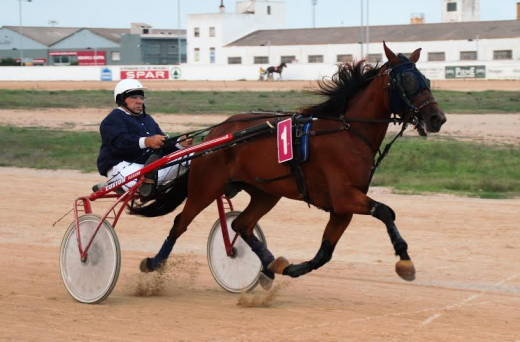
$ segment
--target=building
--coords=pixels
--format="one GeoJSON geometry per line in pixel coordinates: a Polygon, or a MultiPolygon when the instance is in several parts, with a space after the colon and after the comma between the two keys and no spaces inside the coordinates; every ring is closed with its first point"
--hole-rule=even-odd
{"type": "Polygon", "coordinates": [[[22,58],[25,65],[111,65],[138,64],[179,64],[186,61],[186,30],[156,29],[146,24],[134,23],[130,29],[106,28],[76,28],[54,27],[29,27],[5,26],[0,28],[0,59],[12,58],[18,61],[22,58]]]}
{"type": "MultiPolygon", "coordinates": [[[[236,4],[235,13],[227,13],[222,1],[218,13],[204,14],[192,14],[188,16],[187,27],[188,55],[188,64],[196,65],[205,64],[242,64],[241,57],[223,53],[223,49],[230,43],[248,34],[258,30],[285,28],[285,2],[281,1],[253,0],[251,1],[238,1],[236,4]]],[[[269,41],[267,40],[262,42],[266,50],[269,49],[269,41]]],[[[263,62],[268,63],[264,56],[263,62]]]]}
{"type": "Polygon", "coordinates": [[[454,22],[460,22],[479,21],[480,17],[479,0],[443,0],[442,19],[443,23],[454,22]]]}
{"type": "Polygon", "coordinates": [[[277,65],[281,63],[321,63],[330,64],[367,58],[371,62],[383,62],[385,58],[383,48],[383,40],[395,51],[408,55],[420,46],[422,50],[421,61],[467,61],[520,60],[520,20],[504,21],[468,22],[404,25],[370,26],[370,42],[366,50],[371,52],[367,55],[361,55],[360,32],[365,28],[355,27],[343,27],[275,30],[258,30],[228,44],[222,49],[223,57],[233,58],[233,65],[236,59],[244,64],[266,64],[277,65]],[[269,41],[269,47],[265,46],[265,41],[269,41]]]}

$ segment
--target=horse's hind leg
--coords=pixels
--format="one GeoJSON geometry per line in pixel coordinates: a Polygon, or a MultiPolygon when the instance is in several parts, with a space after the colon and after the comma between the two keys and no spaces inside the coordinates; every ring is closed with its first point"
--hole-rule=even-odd
{"type": "Polygon", "coordinates": [[[262,264],[262,272],[259,279],[262,287],[267,290],[271,288],[274,277],[274,273],[269,270],[269,266],[275,259],[271,252],[267,249],[266,244],[260,241],[254,234],[254,228],[258,221],[278,203],[280,197],[273,196],[253,187],[244,187],[251,197],[250,202],[246,208],[232,223],[232,229],[239,234],[244,241],[249,245],[252,250],[259,258],[262,264]]]}
{"type": "MultiPolygon", "coordinates": [[[[222,187],[225,182],[220,182],[215,176],[211,181],[204,184],[190,185],[188,191],[189,195],[182,212],[175,217],[173,226],[158,253],[152,258],[146,258],[141,262],[140,269],[143,272],[151,272],[160,269],[170,255],[177,240],[185,231],[194,218],[203,210],[213,202],[216,198],[222,194],[222,187]]],[[[198,179],[205,179],[203,178],[195,178],[198,179]]]]}
{"type": "Polygon", "coordinates": [[[337,215],[331,211],[330,218],[323,235],[321,247],[313,259],[299,264],[292,264],[286,267],[282,270],[280,270],[284,275],[288,275],[295,278],[317,269],[331,260],[334,249],[337,243],[348,226],[352,218],[353,214],[348,214],[341,216],[337,215]]]}

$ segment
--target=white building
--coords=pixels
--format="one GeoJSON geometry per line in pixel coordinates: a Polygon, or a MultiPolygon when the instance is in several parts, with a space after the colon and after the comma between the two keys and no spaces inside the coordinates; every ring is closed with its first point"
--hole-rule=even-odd
{"type": "MultiPolygon", "coordinates": [[[[285,28],[285,2],[281,1],[254,0],[250,1],[238,1],[236,4],[236,13],[227,13],[222,1],[218,13],[206,14],[194,14],[188,15],[187,26],[188,60],[188,64],[196,65],[205,64],[234,64],[234,59],[228,60],[228,56],[223,51],[223,47],[229,43],[257,30],[285,28]]],[[[266,40],[265,45],[270,44],[266,40]]]]}
{"type": "Polygon", "coordinates": [[[451,22],[460,22],[479,21],[480,17],[479,0],[443,0],[442,21],[446,23],[451,22]]]}

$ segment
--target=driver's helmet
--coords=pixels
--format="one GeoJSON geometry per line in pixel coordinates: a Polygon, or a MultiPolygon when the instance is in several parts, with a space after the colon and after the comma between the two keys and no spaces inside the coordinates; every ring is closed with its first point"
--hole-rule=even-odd
{"type": "Polygon", "coordinates": [[[138,81],[134,79],[124,79],[119,82],[116,86],[114,90],[114,97],[115,101],[118,105],[123,103],[125,99],[129,96],[134,95],[144,95],[144,90],[148,88],[146,88],[138,81]]]}

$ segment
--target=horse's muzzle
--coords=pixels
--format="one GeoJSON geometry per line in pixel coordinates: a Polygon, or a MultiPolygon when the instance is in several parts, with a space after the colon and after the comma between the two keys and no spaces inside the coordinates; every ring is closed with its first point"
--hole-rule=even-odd
{"type": "Polygon", "coordinates": [[[445,115],[443,111],[439,111],[434,113],[430,116],[430,117],[426,122],[426,124],[428,131],[432,133],[436,133],[439,132],[442,126],[447,120],[445,115]]]}

